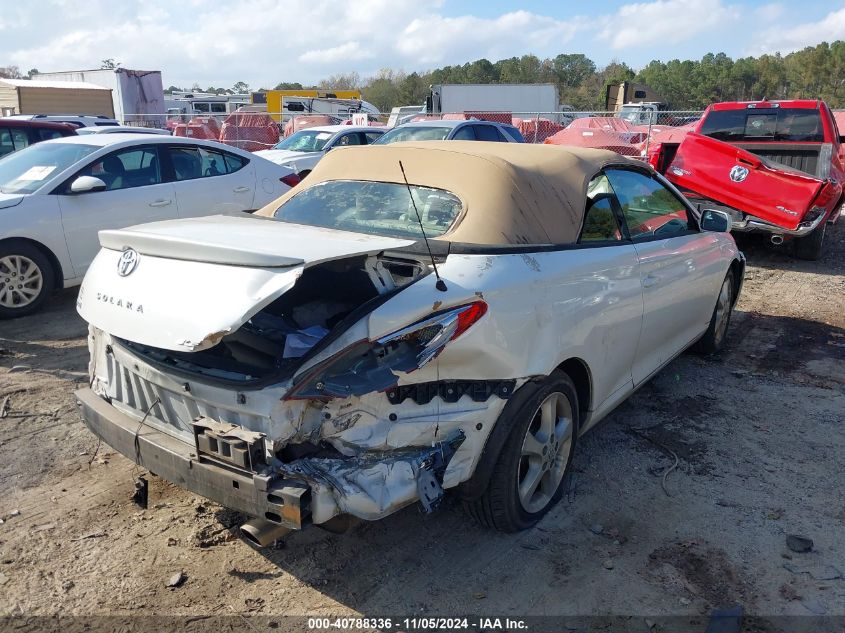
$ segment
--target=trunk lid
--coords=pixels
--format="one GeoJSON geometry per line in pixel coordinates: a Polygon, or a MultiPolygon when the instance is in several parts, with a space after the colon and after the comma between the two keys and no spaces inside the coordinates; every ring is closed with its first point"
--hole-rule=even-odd
{"type": "Polygon", "coordinates": [[[157,222],[121,230],[100,231],[102,247],[83,280],[76,309],[84,319],[96,327],[120,338],[155,347],[178,351],[197,351],[211,347],[227,334],[236,330],[253,315],[293,287],[305,268],[327,261],[371,254],[412,245],[412,240],[376,236],[266,220],[250,216],[211,216],[202,218],[157,222]]]}
{"type": "Polygon", "coordinates": [[[813,204],[825,182],[796,170],[779,166],[736,146],[691,132],[683,140],[665,175],[675,185],[790,230],[795,230],[813,204]]]}

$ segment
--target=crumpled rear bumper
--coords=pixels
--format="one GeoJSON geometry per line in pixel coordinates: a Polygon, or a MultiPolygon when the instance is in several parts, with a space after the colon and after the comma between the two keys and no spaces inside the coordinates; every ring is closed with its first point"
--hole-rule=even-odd
{"type": "Polygon", "coordinates": [[[91,431],[114,449],[153,473],[176,485],[228,507],[291,529],[301,529],[308,519],[310,513],[311,489],[305,482],[289,479],[272,478],[256,474],[250,476],[246,473],[199,460],[194,446],[139,422],[122,413],[86,387],[74,392],[82,419],[91,431]]]}
{"type": "MultiPolygon", "coordinates": [[[[437,507],[443,496],[443,478],[446,467],[466,437],[461,430],[452,431],[445,439],[430,446],[375,453],[346,458],[327,458],[305,457],[286,464],[278,463],[254,472],[224,463],[203,443],[193,444],[163,432],[121,412],[89,388],[74,392],[82,419],[92,432],[117,451],[165,480],[225,506],[291,529],[300,529],[310,523],[323,523],[340,514],[349,514],[365,520],[376,520],[419,500],[427,513],[437,507]]],[[[202,417],[194,426],[216,426],[202,417]]]]}

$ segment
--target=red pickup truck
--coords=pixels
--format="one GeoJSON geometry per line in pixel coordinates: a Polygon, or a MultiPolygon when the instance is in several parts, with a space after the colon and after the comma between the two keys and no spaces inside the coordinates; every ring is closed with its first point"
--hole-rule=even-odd
{"type": "Polygon", "coordinates": [[[732,230],[767,232],[775,245],[793,239],[796,257],[815,260],[821,255],[826,225],[837,221],[843,206],[843,183],[845,179],[845,146],[831,111],[824,102],[813,100],[774,101],[717,103],[708,107],[697,126],[678,143],[665,143],[649,148],[648,157],[650,163],[687,194],[690,199],[707,207],[727,211],[732,217],[732,230]]]}

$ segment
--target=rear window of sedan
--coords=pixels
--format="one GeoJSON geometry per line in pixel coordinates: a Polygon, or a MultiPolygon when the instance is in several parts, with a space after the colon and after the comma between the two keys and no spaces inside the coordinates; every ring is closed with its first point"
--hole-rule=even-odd
{"type": "Polygon", "coordinates": [[[352,180],[323,182],[305,189],[282,204],[274,213],[275,218],[286,222],[363,233],[402,238],[422,239],[420,219],[427,237],[439,236],[448,231],[460,215],[462,204],[457,196],[445,190],[416,185],[408,186],[404,184],[352,180]]]}
{"type": "Polygon", "coordinates": [[[384,134],[373,145],[381,145],[396,142],[409,141],[445,140],[453,128],[449,127],[419,126],[400,126],[384,134]]]}

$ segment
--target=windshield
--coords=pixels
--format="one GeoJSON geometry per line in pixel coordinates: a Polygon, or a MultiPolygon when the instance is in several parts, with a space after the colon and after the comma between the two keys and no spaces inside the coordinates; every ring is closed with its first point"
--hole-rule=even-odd
{"type": "Polygon", "coordinates": [[[394,129],[382,135],[373,145],[385,144],[389,144],[394,142],[409,141],[445,140],[452,128],[446,127],[416,126],[405,125],[394,129]]]}
{"type": "Polygon", "coordinates": [[[739,141],[796,141],[819,142],[824,141],[820,112],[815,109],[783,108],[747,108],[732,110],[719,110],[711,111],[704,120],[700,133],[718,140],[739,141]]]}
{"type": "Polygon", "coordinates": [[[313,152],[322,151],[329,140],[334,136],[333,132],[310,130],[302,130],[274,145],[272,149],[276,149],[305,152],[313,152]]]}
{"type": "Polygon", "coordinates": [[[47,143],[33,145],[8,155],[0,159],[0,193],[32,193],[42,186],[44,182],[52,176],[63,171],[86,156],[98,150],[99,147],[79,144],[61,143],[47,143]]]}
{"type": "MultiPolygon", "coordinates": [[[[329,181],[312,186],[289,199],[276,210],[274,217],[285,222],[401,238],[423,239],[419,221],[405,184],[363,181],[329,181]]],[[[434,188],[412,185],[410,189],[428,238],[438,236],[446,232],[456,220],[462,208],[460,200],[452,193],[434,188]]]]}

